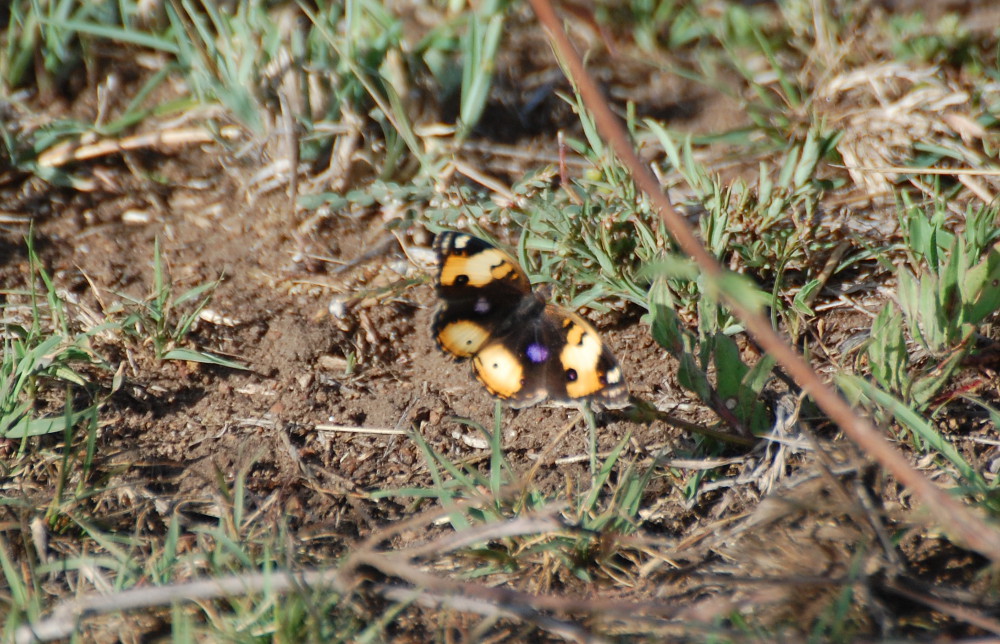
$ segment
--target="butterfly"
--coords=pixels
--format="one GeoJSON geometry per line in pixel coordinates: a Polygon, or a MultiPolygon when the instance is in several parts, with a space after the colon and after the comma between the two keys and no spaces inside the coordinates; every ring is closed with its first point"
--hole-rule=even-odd
{"type": "Polygon", "coordinates": [[[528,276],[512,256],[482,239],[462,232],[443,231],[433,241],[439,267],[436,289],[440,302],[431,329],[440,349],[460,359],[471,358],[474,374],[492,395],[508,402],[516,409],[547,400],[562,405],[595,403],[599,407],[612,408],[625,407],[628,402],[628,388],[617,360],[592,325],[575,313],[546,302],[542,296],[532,290],[528,276]]]}

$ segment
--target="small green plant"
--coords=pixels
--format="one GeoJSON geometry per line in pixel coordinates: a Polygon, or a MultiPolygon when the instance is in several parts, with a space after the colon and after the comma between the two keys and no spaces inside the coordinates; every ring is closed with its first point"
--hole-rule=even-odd
{"type": "Polygon", "coordinates": [[[131,311],[121,320],[121,329],[138,340],[151,342],[156,360],[185,360],[245,370],[245,366],[206,351],[182,347],[193,325],[209,302],[221,279],[201,284],[175,296],[173,283],[164,265],[158,239],[154,243],[153,278],[152,294],[146,299],[140,300],[124,296],[130,303],[131,311]]]}
{"type": "MultiPolygon", "coordinates": [[[[580,579],[591,580],[595,571],[602,570],[614,577],[614,548],[607,547],[616,537],[633,533],[640,522],[638,516],[644,492],[657,470],[653,467],[641,470],[633,464],[622,463],[622,455],[631,442],[630,434],[623,437],[609,453],[598,458],[591,441],[591,476],[588,483],[580,479],[564,498],[542,494],[533,485],[534,468],[517,477],[503,450],[501,442],[503,411],[499,401],[495,408],[493,428],[489,431],[472,421],[455,419],[480,431],[488,441],[489,465],[483,471],[474,464],[455,462],[435,450],[417,433],[410,435],[424,453],[432,482],[430,486],[371,492],[372,498],[403,497],[418,499],[436,499],[448,513],[452,526],[458,533],[486,524],[511,520],[561,506],[566,522],[564,531],[494,541],[487,547],[472,546],[464,551],[474,565],[463,574],[471,578],[501,572],[512,572],[527,564],[533,557],[541,555],[555,559],[580,579]]],[[[554,449],[573,426],[571,424],[550,445],[554,449]]],[[[587,424],[594,421],[583,414],[587,424]]]]}
{"type": "MultiPolygon", "coordinates": [[[[650,290],[649,311],[645,318],[657,343],[674,356],[679,362],[677,376],[679,384],[695,394],[719,416],[722,421],[742,436],[763,434],[770,425],[770,417],[761,395],[775,361],[767,355],[751,367],[744,363],[737,347],[730,334],[740,329],[728,313],[709,297],[703,298],[698,307],[699,325],[697,336],[688,330],[677,315],[672,295],[665,279],[656,278],[650,290]],[[710,376],[714,372],[715,384],[710,376]]],[[[678,261],[679,270],[671,273],[676,277],[690,265],[678,261]]]]}
{"type": "Polygon", "coordinates": [[[93,386],[86,369],[96,366],[110,371],[107,365],[92,349],[90,343],[92,336],[114,325],[105,325],[82,332],[73,332],[62,302],[49,275],[41,266],[30,235],[26,243],[30,267],[27,297],[30,322],[20,325],[16,321],[19,317],[10,301],[4,306],[2,337],[3,350],[0,356],[0,438],[20,438],[23,451],[29,437],[69,430],[95,410],[97,402],[73,409],[73,396],[67,396],[67,404],[62,412],[38,414],[37,409],[42,397],[50,398],[52,385],[69,388],[89,389],[93,386]],[[43,300],[36,287],[36,280],[40,280],[45,288],[43,300]],[[50,323],[43,327],[45,319],[50,323]]]}
{"type": "MultiPolygon", "coordinates": [[[[829,157],[837,142],[837,134],[814,130],[809,132],[802,143],[790,145],[780,170],[772,174],[762,162],[756,191],[741,180],[725,185],[694,160],[690,137],[679,144],[672,133],[654,120],[645,123],[665,150],[667,163],[679,172],[694,194],[689,207],[701,210],[700,233],[707,249],[722,264],[736,267],[764,281],[773,281],[772,296],[768,303],[777,318],[782,317],[793,333],[802,326],[802,318],[813,314],[807,303],[809,296],[820,284],[814,275],[821,267],[814,265],[814,258],[829,251],[837,242],[819,236],[817,210],[825,190],[836,185],[817,177],[823,160],[829,157]],[[786,303],[780,294],[786,290],[786,274],[792,270],[806,274],[806,281],[792,302],[786,303]]],[[[671,280],[670,284],[680,307],[691,311],[703,295],[697,282],[671,280]]]]}
{"type": "Polygon", "coordinates": [[[911,13],[891,16],[887,22],[893,54],[901,60],[917,60],[940,64],[944,62],[950,65],[959,65],[973,62],[975,45],[969,28],[958,14],[948,13],[936,19],[934,26],[929,26],[927,17],[920,11],[911,13]]]}
{"type": "MultiPolygon", "coordinates": [[[[473,466],[460,466],[436,451],[417,433],[412,433],[412,438],[423,452],[433,484],[430,488],[408,488],[397,490],[382,490],[373,492],[372,497],[376,499],[397,496],[419,498],[436,498],[445,509],[451,507],[460,501],[471,499],[489,499],[484,503],[478,505],[468,513],[472,519],[481,521],[489,517],[500,518],[510,511],[512,501],[504,495],[504,489],[513,482],[511,467],[504,454],[501,442],[502,436],[502,407],[498,400],[496,404],[492,431],[470,420],[457,418],[459,423],[476,429],[485,437],[490,449],[489,471],[485,474],[473,466]]],[[[452,524],[457,530],[470,526],[469,517],[463,512],[456,511],[449,514],[452,524]]]]}
{"type": "Polygon", "coordinates": [[[993,245],[1000,233],[994,226],[998,214],[995,208],[969,209],[964,234],[955,234],[945,229],[945,210],[941,208],[928,218],[921,208],[908,202],[903,209],[902,222],[910,266],[898,269],[898,311],[890,305],[884,308],[875,319],[867,352],[873,378],[883,388],[924,409],[948,382],[957,368],[973,349],[975,334],[983,323],[1000,308],[1000,251],[993,245]],[[905,333],[928,356],[921,360],[911,356],[906,348],[905,333]]]}
{"type": "Polygon", "coordinates": [[[877,408],[891,414],[901,426],[909,431],[918,449],[925,452],[933,450],[949,462],[955,479],[973,493],[986,495],[992,493],[995,501],[995,485],[991,487],[977,470],[964,458],[959,450],[934,425],[909,404],[883,391],[873,383],[859,376],[851,374],[840,374],[837,378],[837,384],[852,401],[863,401],[877,405],[877,408]]]}

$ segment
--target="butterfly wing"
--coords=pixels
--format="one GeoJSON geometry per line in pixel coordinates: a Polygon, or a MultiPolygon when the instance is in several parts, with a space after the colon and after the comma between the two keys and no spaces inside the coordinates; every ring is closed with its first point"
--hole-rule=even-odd
{"type": "Polygon", "coordinates": [[[521,317],[521,324],[504,335],[490,338],[472,358],[477,379],[494,395],[507,400],[516,408],[535,404],[547,398],[558,404],[573,404],[590,399],[605,408],[623,407],[628,404],[628,389],[617,361],[594,328],[579,315],[549,304],[521,317]]]}
{"type": "Polygon", "coordinates": [[[443,350],[459,358],[473,357],[492,337],[505,334],[504,326],[516,319],[515,312],[526,298],[534,299],[528,277],[518,264],[509,254],[474,236],[454,231],[444,231],[436,237],[434,244],[439,263],[437,290],[441,303],[436,314],[432,329],[436,341],[443,350]]]}

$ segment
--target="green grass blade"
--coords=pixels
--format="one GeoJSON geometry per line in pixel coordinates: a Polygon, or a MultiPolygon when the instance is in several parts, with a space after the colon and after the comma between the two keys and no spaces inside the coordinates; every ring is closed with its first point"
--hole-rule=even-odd
{"type": "Polygon", "coordinates": [[[898,421],[917,435],[936,451],[950,461],[966,482],[984,494],[990,487],[983,478],[961,455],[956,448],[916,411],[861,377],[848,374],[841,374],[835,378],[838,385],[848,391],[854,390],[862,393],[878,405],[892,413],[898,421]]]}

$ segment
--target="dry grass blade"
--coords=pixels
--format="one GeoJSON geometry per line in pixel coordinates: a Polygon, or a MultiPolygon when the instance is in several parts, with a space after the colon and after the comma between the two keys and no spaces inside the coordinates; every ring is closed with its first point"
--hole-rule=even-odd
{"type": "Polygon", "coordinates": [[[194,601],[261,592],[266,589],[271,592],[281,593],[296,588],[310,588],[329,587],[339,591],[344,588],[340,572],[334,569],[291,572],[255,573],[200,580],[165,586],[136,588],[106,595],[90,595],[60,603],[49,617],[32,624],[20,627],[15,634],[15,642],[19,644],[68,638],[76,631],[79,620],[85,617],[127,610],[167,605],[177,601],[194,601]]]}
{"type": "Polygon", "coordinates": [[[402,603],[414,602],[432,608],[446,607],[451,610],[476,613],[488,617],[505,617],[532,622],[542,629],[571,641],[589,644],[597,644],[609,641],[594,635],[576,624],[544,615],[523,605],[511,604],[499,606],[489,601],[445,593],[438,593],[404,587],[390,587],[376,587],[376,591],[387,598],[402,603]]]}
{"type": "MultiPolygon", "coordinates": [[[[829,387],[800,355],[781,338],[765,317],[723,292],[722,297],[757,341],[815,401],[820,408],[856,443],[926,504],[940,525],[945,526],[958,542],[995,562],[1000,562],[1000,533],[943,491],[911,466],[900,452],[878,433],[870,422],[856,414],[847,402],[829,387]]],[[[564,62],[588,109],[592,112],[599,131],[631,173],[633,180],[651,201],[681,249],[696,262],[709,279],[721,281],[725,274],[724,270],[702,245],[685,219],[673,207],[656,178],[634,151],[624,128],[615,116],[569,40],[549,0],[531,0],[532,7],[546,29],[557,53],[564,62]]]]}
{"type": "Polygon", "coordinates": [[[39,166],[54,168],[73,162],[87,160],[121,152],[150,148],[171,147],[215,142],[219,137],[229,140],[236,140],[241,134],[239,128],[232,126],[225,126],[217,134],[203,127],[195,127],[140,134],[123,139],[105,139],[89,142],[71,141],[60,144],[39,155],[37,162],[39,166]]]}

